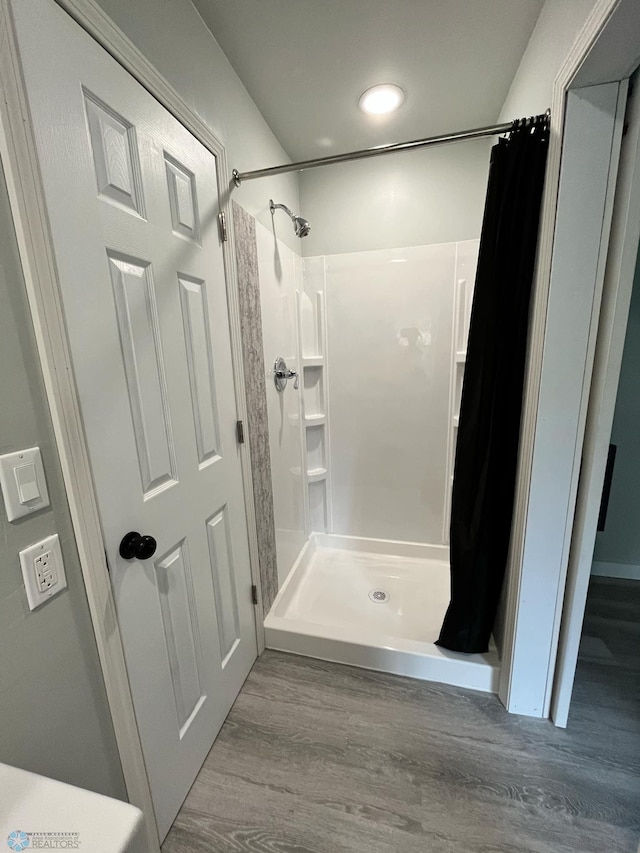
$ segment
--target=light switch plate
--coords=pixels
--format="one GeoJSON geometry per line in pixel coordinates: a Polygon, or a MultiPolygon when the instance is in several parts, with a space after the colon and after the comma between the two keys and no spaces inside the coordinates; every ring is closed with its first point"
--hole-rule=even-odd
{"type": "Polygon", "coordinates": [[[8,521],[13,521],[48,506],[49,498],[40,450],[38,446],[0,456],[0,480],[8,521]]]}
{"type": "Polygon", "coordinates": [[[55,534],[19,552],[21,566],[29,607],[33,610],[67,587],[66,577],[62,557],[59,536],[55,534]]]}

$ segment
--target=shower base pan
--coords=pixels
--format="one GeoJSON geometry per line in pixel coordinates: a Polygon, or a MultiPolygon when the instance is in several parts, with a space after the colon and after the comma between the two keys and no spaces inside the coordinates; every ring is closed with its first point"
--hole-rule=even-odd
{"type": "Polygon", "coordinates": [[[448,548],[324,534],[314,534],[306,544],[277,597],[265,621],[266,646],[272,649],[488,692],[497,692],[500,662],[494,645],[486,654],[464,655],[441,649],[435,643],[449,600],[449,577],[448,548]]]}

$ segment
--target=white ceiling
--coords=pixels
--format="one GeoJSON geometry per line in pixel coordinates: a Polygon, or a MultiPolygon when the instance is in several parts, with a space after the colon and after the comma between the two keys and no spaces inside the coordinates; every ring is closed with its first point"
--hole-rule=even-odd
{"type": "Polygon", "coordinates": [[[496,120],[544,0],[192,0],[284,148],[296,160],[490,124],[496,120]],[[406,91],[406,101],[397,113],[384,117],[365,116],[356,106],[363,90],[380,82],[395,82],[406,91]]]}

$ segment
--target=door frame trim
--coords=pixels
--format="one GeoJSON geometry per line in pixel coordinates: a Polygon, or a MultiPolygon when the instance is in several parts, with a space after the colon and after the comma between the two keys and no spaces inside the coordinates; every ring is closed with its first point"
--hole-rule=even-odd
{"type": "Polygon", "coordinates": [[[590,580],[599,513],[626,339],[640,239],[640,93],[636,82],[635,90],[628,99],[625,119],[626,133],[622,144],[608,253],[604,275],[601,309],[595,345],[592,376],[588,397],[582,463],[569,556],[566,591],[559,642],[559,651],[551,698],[551,718],[556,726],[567,726],[590,580]]]}
{"type": "MultiPolygon", "coordinates": [[[[11,0],[0,0],[0,154],[3,162],[40,361],[71,515],[105,687],[129,801],[143,811],[146,847],[152,853],[159,853],[160,848],[151,795],[134,709],[103,542],[98,509],[80,411],[79,397],[75,384],[40,170],[11,14],[11,0]]],[[[218,165],[218,190],[221,209],[226,215],[228,240],[222,244],[228,300],[237,416],[248,423],[232,216],[230,215],[229,172],[225,149],[208,127],[190,109],[177,92],[92,0],[54,0],[216,157],[218,165]]],[[[264,648],[264,615],[261,603],[257,533],[249,442],[240,446],[252,581],[257,586],[259,603],[254,610],[258,655],[264,648]]]]}
{"type": "MultiPolygon", "coordinates": [[[[622,82],[628,78],[631,69],[623,69],[622,57],[610,64],[619,66],[603,80],[594,65],[602,64],[602,49],[607,39],[633,7],[635,0],[598,0],[577,37],[554,81],[551,103],[551,135],[541,217],[521,432],[518,473],[505,597],[504,643],[499,691],[500,698],[509,711],[535,716],[548,717],[551,695],[551,685],[557,658],[560,623],[565,592],[567,566],[580,464],[586,406],[591,376],[585,376],[583,397],[577,411],[565,414],[579,421],[575,442],[574,465],[567,487],[568,499],[558,510],[566,520],[563,545],[553,569],[554,577],[542,618],[551,622],[549,634],[528,636],[524,626],[530,607],[525,586],[535,585],[539,567],[525,553],[526,544],[544,533],[534,526],[530,501],[537,431],[540,424],[557,414],[543,409],[540,396],[543,379],[543,354],[549,343],[546,335],[555,233],[558,224],[557,207],[567,101],[571,90],[604,82],[622,82]],[[530,651],[536,646],[544,645],[544,664],[532,667],[530,651]]],[[[597,313],[591,320],[597,324],[597,313]]]]}

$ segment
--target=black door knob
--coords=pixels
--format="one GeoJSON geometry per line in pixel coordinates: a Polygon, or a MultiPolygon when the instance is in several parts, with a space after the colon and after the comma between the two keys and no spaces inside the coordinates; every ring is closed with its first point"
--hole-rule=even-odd
{"type": "Polygon", "coordinates": [[[137,532],[133,531],[126,534],[121,541],[119,548],[120,556],[128,560],[134,559],[145,560],[151,557],[155,553],[157,546],[157,542],[152,536],[146,535],[141,535],[137,532]]]}

